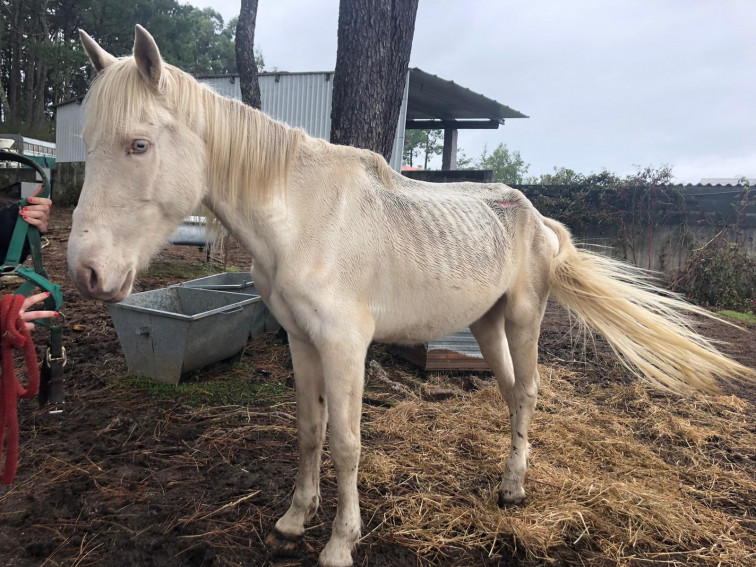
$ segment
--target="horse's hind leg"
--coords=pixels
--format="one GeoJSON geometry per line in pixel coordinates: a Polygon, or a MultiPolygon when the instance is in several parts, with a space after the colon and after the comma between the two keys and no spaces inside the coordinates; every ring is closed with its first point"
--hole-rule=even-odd
{"type": "Polygon", "coordinates": [[[285,515],[278,520],[273,531],[266,540],[267,547],[275,554],[287,555],[295,550],[304,532],[304,524],[316,513],[319,503],[319,484],[321,453],[326,432],[327,414],[326,394],[320,357],[315,348],[309,343],[290,337],[290,346],[296,382],[297,429],[300,451],[300,461],[291,505],[285,515]]]}
{"type": "Polygon", "coordinates": [[[527,467],[527,459],[529,450],[528,430],[535,407],[539,382],[537,367],[537,347],[541,321],[546,299],[523,298],[514,303],[511,297],[503,296],[493,308],[470,327],[480,346],[482,353],[495,375],[503,397],[509,406],[511,426],[511,450],[506,462],[498,497],[498,503],[501,507],[522,503],[525,498],[524,480],[527,467]]]}

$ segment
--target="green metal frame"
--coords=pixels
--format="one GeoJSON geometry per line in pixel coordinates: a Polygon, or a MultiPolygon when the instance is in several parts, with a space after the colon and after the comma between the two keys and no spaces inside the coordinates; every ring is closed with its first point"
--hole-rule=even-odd
{"type": "MultiPolygon", "coordinates": [[[[19,217],[16,222],[7,254],[0,269],[3,275],[14,274],[26,280],[15,293],[27,297],[37,288],[50,293],[49,297],[44,301],[44,309],[59,312],[63,302],[63,296],[59,286],[51,282],[43,265],[41,238],[39,230],[19,217]],[[23,247],[27,240],[30,246],[33,268],[28,268],[20,264],[23,247]]],[[[66,362],[65,349],[62,344],[62,325],[57,320],[54,324],[50,318],[34,321],[37,325],[49,327],[51,334],[50,346],[47,351],[43,368],[39,399],[41,407],[52,403],[55,412],[62,411],[58,408],[64,403],[63,384],[63,367],[66,362]]],[[[35,170],[42,177],[42,190],[37,196],[49,198],[51,193],[51,187],[49,179],[40,165],[29,157],[6,151],[0,150],[0,161],[11,161],[23,164],[35,170]]],[[[18,202],[19,210],[29,205],[29,200],[25,198],[18,202]]]]}

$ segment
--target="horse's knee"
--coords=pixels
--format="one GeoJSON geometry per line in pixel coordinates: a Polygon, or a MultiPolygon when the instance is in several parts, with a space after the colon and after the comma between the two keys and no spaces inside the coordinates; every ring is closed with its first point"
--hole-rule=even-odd
{"type": "Polygon", "coordinates": [[[330,443],[331,454],[334,465],[338,473],[339,471],[349,472],[356,469],[359,459],[361,448],[361,444],[359,436],[351,433],[345,433],[332,433],[330,443]]]}
{"type": "Polygon", "coordinates": [[[298,426],[299,428],[299,445],[301,451],[306,452],[316,451],[320,450],[325,439],[326,429],[325,422],[298,426]]]}

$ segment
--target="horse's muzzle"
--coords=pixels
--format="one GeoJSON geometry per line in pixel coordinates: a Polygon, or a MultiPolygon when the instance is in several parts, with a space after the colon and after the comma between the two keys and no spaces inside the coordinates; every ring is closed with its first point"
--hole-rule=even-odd
{"type": "Polygon", "coordinates": [[[123,277],[107,278],[103,277],[102,273],[94,266],[82,265],[70,271],[71,278],[79,291],[83,296],[89,299],[95,299],[107,302],[119,302],[126,298],[130,293],[134,278],[134,270],[128,270],[123,277]]]}

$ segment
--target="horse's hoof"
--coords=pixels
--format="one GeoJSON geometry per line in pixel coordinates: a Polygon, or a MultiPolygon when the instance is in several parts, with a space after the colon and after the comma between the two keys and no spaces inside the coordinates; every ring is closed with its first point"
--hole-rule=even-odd
{"type": "Polygon", "coordinates": [[[319,556],[318,567],[353,567],[353,563],[351,551],[352,546],[338,546],[333,544],[333,540],[329,542],[319,556]]]}
{"type": "Polygon", "coordinates": [[[353,567],[354,564],[350,557],[348,563],[339,563],[323,562],[323,559],[321,558],[318,563],[318,567],[353,567]]]}
{"type": "Polygon", "coordinates": [[[299,554],[302,539],[302,535],[292,535],[284,534],[274,527],[272,531],[268,535],[265,540],[265,544],[268,551],[273,557],[292,557],[299,554]]]}
{"type": "Polygon", "coordinates": [[[526,499],[525,495],[513,495],[510,491],[506,491],[502,492],[500,491],[498,495],[497,503],[500,509],[504,509],[524,506],[526,503],[526,499]]]}

